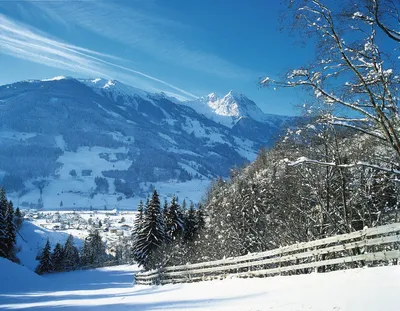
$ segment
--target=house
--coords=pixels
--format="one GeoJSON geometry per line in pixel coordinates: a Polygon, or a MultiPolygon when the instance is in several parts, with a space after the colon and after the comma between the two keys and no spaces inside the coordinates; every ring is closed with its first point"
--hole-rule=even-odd
{"type": "Polygon", "coordinates": [[[114,227],[110,227],[109,230],[110,233],[117,233],[118,229],[119,228],[114,227]]]}

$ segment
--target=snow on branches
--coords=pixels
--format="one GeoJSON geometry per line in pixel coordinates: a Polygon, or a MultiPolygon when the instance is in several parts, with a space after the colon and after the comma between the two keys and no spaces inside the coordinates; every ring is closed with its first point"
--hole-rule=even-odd
{"type": "Polygon", "coordinates": [[[292,69],[287,72],[284,79],[277,81],[267,78],[259,80],[262,86],[288,87],[300,87],[308,90],[318,103],[317,107],[324,107],[332,112],[332,117],[327,122],[356,130],[372,136],[380,138],[382,142],[391,148],[400,162],[400,119],[398,109],[398,104],[400,80],[397,45],[400,41],[400,2],[388,0],[353,0],[346,8],[328,7],[326,1],[314,0],[290,1],[295,27],[301,28],[308,36],[317,39],[315,60],[310,65],[292,69]]]}

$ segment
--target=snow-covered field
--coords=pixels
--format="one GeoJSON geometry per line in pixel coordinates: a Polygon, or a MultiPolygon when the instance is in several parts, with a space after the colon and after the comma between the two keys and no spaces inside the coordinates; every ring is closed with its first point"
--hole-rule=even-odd
{"type": "Polygon", "coordinates": [[[144,310],[245,310],[314,311],[399,311],[400,273],[400,266],[360,269],[321,274],[264,278],[265,279],[229,279],[187,284],[180,284],[161,286],[132,286],[133,274],[138,267],[125,265],[121,266],[49,275],[40,277],[23,267],[0,258],[0,310],[81,310],[112,311],[129,310],[133,311],[144,310]]]}

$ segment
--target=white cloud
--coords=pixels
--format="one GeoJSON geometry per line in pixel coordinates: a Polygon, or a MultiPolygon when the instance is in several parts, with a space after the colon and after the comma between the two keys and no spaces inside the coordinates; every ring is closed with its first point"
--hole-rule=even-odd
{"type": "Polygon", "coordinates": [[[61,16],[64,24],[71,24],[78,25],[106,38],[119,42],[137,50],[172,64],[224,78],[254,79],[258,74],[234,64],[214,54],[196,49],[183,41],[181,34],[192,36],[199,31],[176,21],[164,17],[155,3],[151,2],[149,7],[148,1],[130,1],[135,3],[135,7],[124,5],[120,2],[100,1],[37,1],[31,0],[31,2],[44,11],[47,16],[54,16],[54,22],[60,22],[61,16]]]}
{"type": "Polygon", "coordinates": [[[93,76],[99,76],[107,78],[119,75],[125,77],[125,80],[130,80],[129,77],[136,81],[138,77],[142,78],[141,86],[146,89],[155,89],[154,85],[147,82],[151,81],[163,86],[164,88],[158,88],[158,91],[163,91],[165,87],[169,88],[171,93],[177,92],[177,96],[193,98],[198,97],[191,93],[158,78],[122,65],[118,64],[117,61],[124,61],[116,57],[81,47],[61,42],[52,38],[36,29],[28,27],[29,26],[14,21],[4,15],[0,14],[0,53],[2,53],[48,66],[62,69],[93,76]]]}

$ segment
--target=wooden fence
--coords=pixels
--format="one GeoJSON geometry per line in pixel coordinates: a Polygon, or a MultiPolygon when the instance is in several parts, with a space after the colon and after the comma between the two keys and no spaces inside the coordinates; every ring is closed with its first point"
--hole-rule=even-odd
{"type": "Polygon", "coordinates": [[[397,264],[400,257],[400,223],[396,223],[373,228],[369,228],[351,233],[339,235],[318,240],[300,243],[263,252],[253,253],[247,255],[200,263],[165,267],[155,270],[144,272],[140,272],[135,275],[136,284],[146,285],[191,282],[225,277],[231,275],[244,278],[251,277],[262,277],[273,275],[308,273],[312,271],[320,272],[360,267],[367,265],[376,266],[390,263],[397,264]]]}

